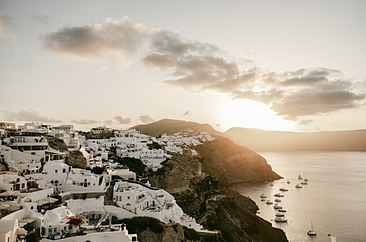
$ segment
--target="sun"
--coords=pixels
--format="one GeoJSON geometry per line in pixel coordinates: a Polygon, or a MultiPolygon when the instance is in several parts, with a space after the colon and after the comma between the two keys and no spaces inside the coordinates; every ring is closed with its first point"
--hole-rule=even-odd
{"type": "Polygon", "coordinates": [[[276,114],[268,105],[261,103],[245,99],[236,99],[226,98],[221,104],[219,117],[221,128],[226,129],[233,127],[255,128],[267,130],[279,130],[283,131],[294,130],[295,122],[283,119],[282,117],[276,115],[276,114]]]}

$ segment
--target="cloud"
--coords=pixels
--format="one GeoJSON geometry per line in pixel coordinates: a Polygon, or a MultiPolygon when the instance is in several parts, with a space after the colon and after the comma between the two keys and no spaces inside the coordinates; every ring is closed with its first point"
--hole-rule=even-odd
{"type": "Polygon", "coordinates": [[[332,112],[343,109],[354,108],[361,106],[356,102],[365,99],[365,95],[358,95],[352,92],[345,90],[339,89],[331,90],[320,87],[316,87],[314,88],[308,88],[298,91],[291,95],[287,96],[278,103],[273,104],[273,109],[279,114],[284,116],[288,119],[295,119],[300,116],[306,116],[315,115],[323,113],[332,112]]]}
{"type": "Polygon", "coordinates": [[[143,123],[150,123],[156,121],[149,116],[147,115],[141,115],[140,117],[139,115],[139,120],[143,123]]]}
{"type": "Polygon", "coordinates": [[[183,116],[192,116],[193,115],[192,112],[191,112],[188,110],[181,115],[183,116]]]}
{"type": "Polygon", "coordinates": [[[17,25],[17,20],[8,15],[0,13],[0,37],[6,38],[10,37],[14,38],[14,30],[16,23],[17,25]]]}
{"type": "Polygon", "coordinates": [[[21,110],[17,112],[11,111],[3,111],[5,110],[0,111],[1,114],[2,112],[2,118],[3,120],[12,121],[30,121],[41,122],[58,123],[62,123],[62,121],[45,115],[40,113],[35,110],[30,109],[26,110],[21,110]]]}
{"type": "Polygon", "coordinates": [[[85,58],[97,58],[111,55],[115,55],[119,56],[136,51],[141,44],[144,37],[149,34],[144,26],[139,24],[133,25],[126,17],[117,21],[109,19],[108,18],[105,25],[98,25],[66,27],[60,29],[56,32],[48,34],[42,37],[44,47],[59,54],[68,55],[85,58]]]}
{"type": "Polygon", "coordinates": [[[70,122],[77,124],[86,125],[97,124],[101,123],[100,121],[96,120],[80,119],[82,120],[73,120],[70,122]]]}
{"type": "Polygon", "coordinates": [[[175,32],[149,28],[141,24],[132,24],[127,17],[116,21],[107,19],[105,24],[97,25],[66,27],[42,37],[44,47],[58,54],[75,56],[88,59],[112,56],[122,56],[136,54],[142,55],[141,62],[150,67],[167,73],[167,77],[163,81],[170,85],[197,91],[212,90],[227,94],[233,98],[244,98],[264,103],[270,106],[277,114],[289,119],[295,120],[299,117],[315,115],[351,108],[357,108],[364,103],[365,95],[365,90],[356,86],[355,81],[347,79],[341,71],[327,68],[309,67],[282,72],[270,71],[257,66],[252,59],[245,57],[236,58],[218,48],[217,46],[207,43],[192,41],[184,38],[175,32]]]}
{"type": "Polygon", "coordinates": [[[131,118],[124,118],[121,116],[118,115],[113,118],[114,119],[104,121],[104,123],[108,125],[117,124],[130,124],[131,122],[131,118]]]}
{"type": "Polygon", "coordinates": [[[131,118],[124,118],[120,116],[116,115],[118,116],[115,116],[114,118],[117,122],[119,124],[130,124],[131,122],[131,118]]]}
{"type": "Polygon", "coordinates": [[[53,19],[48,16],[43,14],[42,14],[33,14],[32,17],[36,22],[47,25],[52,20],[53,19]]]}

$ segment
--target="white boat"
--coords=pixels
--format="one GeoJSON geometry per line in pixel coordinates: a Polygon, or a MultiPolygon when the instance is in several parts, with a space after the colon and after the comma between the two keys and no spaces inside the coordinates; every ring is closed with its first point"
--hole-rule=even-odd
{"type": "Polygon", "coordinates": [[[266,201],[266,199],[264,198],[262,198],[261,201],[266,201]]]}
{"type": "Polygon", "coordinates": [[[281,202],[281,199],[277,198],[276,197],[275,202],[281,202]]]}
{"type": "Polygon", "coordinates": [[[273,206],[274,209],[282,209],[282,206],[280,206],[276,204],[276,205],[273,206]]]}
{"type": "Polygon", "coordinates": [[[274,194],[275,197],[284,197],[284,195],[279,193],[274,194]]]}
{"type": "Polygon", "coordinates": [[[298,184],[294,187],[297,188],[301,188],[303,187],[299,184],[298,184]]]}
{"type": "Polygon", "coordinates": [[[273,202],[269,200],[268,201],[267,199],[266,204],[269,204],[267,205],[273,204],[273,202]]]}
{"type": "Polygon", "coordinates": [[[284,216],[282,217],[275,217],[274,221],[280,223],[287,222],[288,221],[284,216]]]}
{"type": "Polygon", "coordinates": [[[308,183],[304,181],[300,183],[303,185],[308,185],[308,183]]]}
{"type": "Polygon", "coordinates": [[[288,191],[288,189],[284,187],[282,187],[278,190],[283,191],[288,191]]]}
{"type": "Polygon", "coordinates": [[[303,179],[300,174],[299,176],[298,174],[298,179],[301,180],[303,179]]]}
{"type": "Polygon", "coordinates": [[[284,214],[279,212],[274,215],[277,217],[284,217],[286,215],[284,214]]]}
{"type": "Polygon", "coordinates": [[[263,192],[260,196],[260,198],[267,198],[267,197],[263,192]]]}
{"type": "Polygon", "coordinates": [[[313,225],[311,222],[311,229],[306,233],[310,236],[315,236],[318,234],[314,231],[313,226],[313,225]]]}
{"type": "Polygon", "coordinates": [[[278,209],[278,213],[279,212],[285,213],[287,211],[284,209],[278,209]]]}
{"type": "Polygon", "coordinates": [[[287,184],[290,184],[290,181],[288,179],[287,184]]]}
{"type": "Polygon", "coordinates": [[[305,177],[304,181],[307,182],[308,182],[308,179],[305,177]]]}

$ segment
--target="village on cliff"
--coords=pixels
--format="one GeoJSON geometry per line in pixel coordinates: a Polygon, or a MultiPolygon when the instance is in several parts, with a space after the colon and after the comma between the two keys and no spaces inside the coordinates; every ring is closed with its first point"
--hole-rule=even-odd
{"type": "Polygon", "coordinates": [[[123,130],[113,130],[106,127],[93,128],[88,132],[77,132],[72,125],[51,126],[38,123],[26,123],[17,127],[14,123],[0,122],[0,242],[24,241],[32,236],[43,241],[57,240],[61,242],[82,241],[137,241],[137,234],[131,234],[120,220],[138,217],[152,217],[164,223],[177,223],[201,233],[210,233],[179,207],[173,196],[163,189],[151,186],[147,178],[141,176],[130,170],[119,161],[123,159],[129,162],[141,162],[153,172],[162,167],[162,163],[174,154],[189,151],[192,156],[196,156],[195,146],[215,139],[205,132],[195,132],[188,130],[182,133],[152,137],[141,133],[133,129],[123,130]],[[75,157],[84,161],[83,165],[75,161],[75,157]]]}

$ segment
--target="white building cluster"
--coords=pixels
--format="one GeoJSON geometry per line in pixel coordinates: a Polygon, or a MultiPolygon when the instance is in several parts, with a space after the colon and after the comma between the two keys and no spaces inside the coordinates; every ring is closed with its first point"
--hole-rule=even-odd
{"type": "MultiPolygon", "coordinates": [[[[142,134],[135,130],[120,130],[114,131],[115,136],[107,139],[87,139],[74,130],[73,125],[63,125],[54,127],[37,123],[27,123],[15,129],[15,124],[0,122],[0,134],[1,138],[0,151],[0,164],[3,170],[8,170],[0,173],[0,242],[21,241],[28,232],[24,228],[38,230],[44,242],[56,239],[64,241],[99,241],[107,239],[111,241],[137,241],[137,235],[130,235],[124,226],[110,223],[113,216],[119,219],[141,216],[147,216],[155,218],[165,223],[174,222],[178,223],[201,232],[206,231],[194,219],[185,214],[177,204],[173,196],[164,190],[136,181],[136,174],[110,159],[111,152],[115,152],[117,156],[139,159],[148,167],[155,171],[161,167],[161,163],[170,157],[170,153],[179,152],[190,149],[193,155],[195,146],[214,139],[207,133],[196,133],[189,131],[172,135],[163,135],[157,138],[142,134]],[[67,153],[52,149],[47,141],[50,136],[64,140],[69,150],[80,151],[87,162],[87,169],[76,168],[66,164],[64,158],[67,153]],[[104,196],[110,186],[113,186],[112,205],[106,205],[104,196]],[[109,220],[110,225],[103,225],[102,222],[109,220]]],[[[98,135],[112,131],[104,127],[99,127],[91,130],[91,134],[98,135]]]]}

